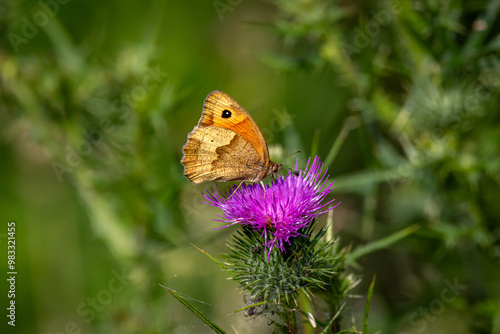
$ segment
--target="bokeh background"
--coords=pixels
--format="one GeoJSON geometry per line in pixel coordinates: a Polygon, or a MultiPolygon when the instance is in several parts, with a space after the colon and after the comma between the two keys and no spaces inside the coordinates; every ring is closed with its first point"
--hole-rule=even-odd
{"type": "Polygon", "coordinates": [[[320,155],[336,185],[333,197],[343,202],[334,212],[334,226],[345,247],[355,248],[402,232],[406,237],[366,255],[346,269],[363,280],[350,297],[344,312],[344,328],[360,327],[368,284],[376,273],[377,278],[369,321],[371,333],[500,333],[500,205],[500,57],[500,1],[408,1],[246,0],[170,1],[21,0],[0,2],[0,228],[2,251],[2,309],[7,308],[7,222],[15,221],[17,249],[16,328],[9,327],[2,315],[1,333],[211,333],[205,325],[158,284],[163,284],[179,292],[229,333],[270,333],[272,329],[262,317],[250,318],[233,311],[245,305],[244,293],[194,245],[215,255],[224,254],[232,229],[214,230],[217,210],[201,203],[203,192],[214,184],[195,186],[183,177],[180,159],[187,134],[198,121],[205,96],[212,90],[225,90],[252,114],[267,140],[274,161],[303,166],[309,156],[320,155]],[[299,149],[301,154],[285,158],[299,149]]]}

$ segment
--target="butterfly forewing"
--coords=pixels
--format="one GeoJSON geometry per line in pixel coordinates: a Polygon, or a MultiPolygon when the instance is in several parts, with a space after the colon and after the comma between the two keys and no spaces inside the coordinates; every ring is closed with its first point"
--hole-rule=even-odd
{"type": "Polygon", "coordinates": [[[277,172],[282,166],[270,161],[267,146],[261,132],[249,114],[234,100],[228,95],[220,91],[214,91],[208,95],[205,101],[201,118],[198,124],[188,136],[188,142],[183,146],[184,153],[181,163],[185,166],[184,175],[195,184],[214,180],[221,181],[242,180],[252,182],[260,181],[272,172],[277,172]]]}
{"type": "Polygon", "coordinates": [[[214,125],[232,130],[238,133],[252,145],[259,155],[264,163],[269,161],[268,149],[264,138],[255,122],[247,111],[226,93],[219,91],[214,91],[209,94],[205,100],[203,110],[202,116],[198,125],[201,127],[214,125]]]}

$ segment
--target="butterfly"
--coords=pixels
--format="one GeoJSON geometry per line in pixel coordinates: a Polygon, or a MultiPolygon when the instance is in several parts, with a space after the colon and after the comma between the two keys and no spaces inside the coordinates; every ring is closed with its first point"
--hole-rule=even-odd
{"type": "Polygon", "coordinates": [[[184,166],[184,174],[194,185],[209,181],[227,181],[240,180],[248,182],[254,182],[261,181],[270,174],[277,173],[282,169],[282,165],[270,161],[267,145],[261,132],[249,113],[232,98],[227,94],[221,91],[213,91],[205,98],[202,114],[197,126],[188,134],[187,142],[183,147],[184,154],[181,161],[184,166]]]}

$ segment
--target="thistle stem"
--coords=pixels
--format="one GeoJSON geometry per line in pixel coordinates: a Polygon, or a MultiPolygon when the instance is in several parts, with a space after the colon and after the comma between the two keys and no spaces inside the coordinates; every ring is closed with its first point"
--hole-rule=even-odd
{"type": "Polygon", "coordinates": [[[292,309],[288,309],[283,313],[285,314],[286,328],[286,333],[289,334],[295,334],[299,333],[297,331],[296,314],[294,310],[292,309]]]}

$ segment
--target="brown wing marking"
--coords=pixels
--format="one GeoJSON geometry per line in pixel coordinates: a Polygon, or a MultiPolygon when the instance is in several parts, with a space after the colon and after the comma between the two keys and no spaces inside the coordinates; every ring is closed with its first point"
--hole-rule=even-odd
{"type": "Polygon", "coordinates": [[[184,155],[181,161],[185,167],[184,171],[184,175],[195,184],[215,180],[219,181],[242,180],[253,180],[260,170],[261,163],[260,158],[257,152],[250,143],[237,133],[231,130],[219,127],[210,126],[208,127],[196,127],[188,136],[188,141],[184,147],[184,155]]]}

